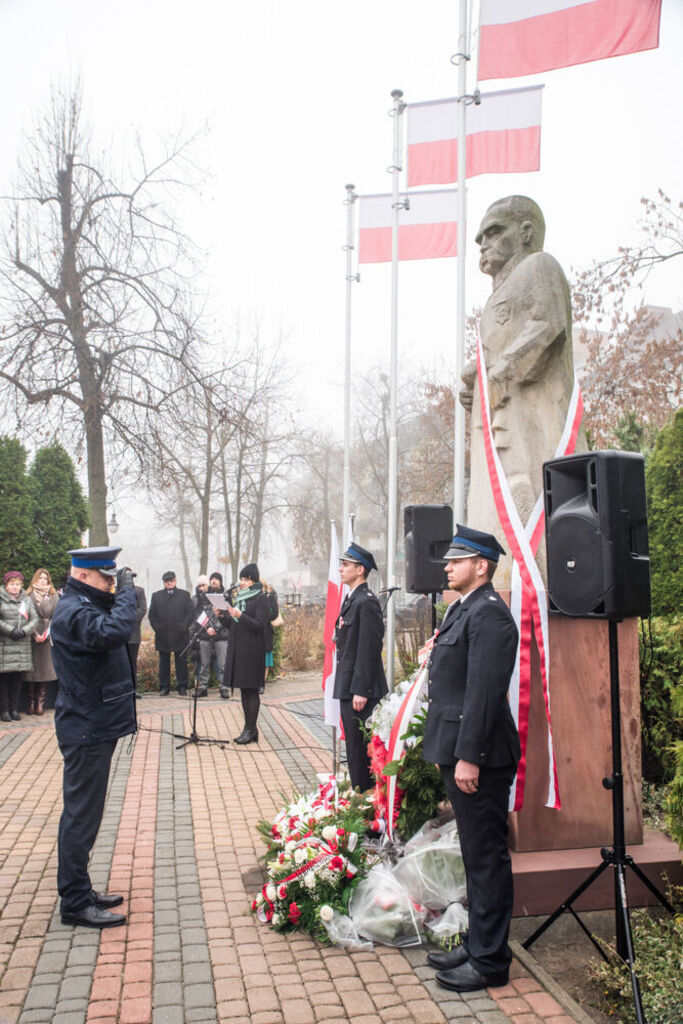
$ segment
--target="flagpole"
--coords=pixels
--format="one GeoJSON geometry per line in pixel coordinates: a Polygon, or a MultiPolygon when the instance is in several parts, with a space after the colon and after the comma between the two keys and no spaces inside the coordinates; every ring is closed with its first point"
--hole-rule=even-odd
{"type": "MultiPolygon", "coordinates": [[[[399,176],[401,169],[402,122],[401,117],[405,108],[402,90],[396,89],[391,92],[394,105],[391,113],[394,119],[393,134],[392,187],[392,264],[391,287],[391,335],[389,389],[389,426],[387,551],[386,587],[395,586],[395,561],[397,536],[398,468],[397,427],[398,351],[398,236],[400,207],[406,205],[399,200],[399,176]]],[[[394,687],[395,665],[395,603],[390,599],[387,606],[386,648],[387,656],[387,681],[390,690],[394,687]]]]}
{"type": "Polygon", "coordinates": [[[454,405],[454,497],[453,501],[454,523],[465,521],[465,411],[459,399],[459,389],[464,366],[465,346],[466,227],[467,205],[466,182],[466,130],[468,45],[467,0],[459,0],[459,31],[457,59],[458,63],[458,162],[457,173],[458,195],[457,256],[457,321],[456,344],[456,375],[454,405]]]}
{"type": "Polygon", "coordinates": [[[342,520],[345,529],[349,521],[350,509],[350,431],[351,409],[351,324],[352,282],[361,280],[359,273],[353,274],[354,232],[354,204],[357,198],[354,184],[346,184],[347,198],[343,201],[347,207],[347,239],[345,247],[346,255],[346,301],[345,324],[345,367],[344,390],[344,440],[343,463],[342,520]]]}

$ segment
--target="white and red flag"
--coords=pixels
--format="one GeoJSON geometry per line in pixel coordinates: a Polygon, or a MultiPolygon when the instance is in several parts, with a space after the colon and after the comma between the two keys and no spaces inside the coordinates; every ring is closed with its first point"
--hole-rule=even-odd
{"type": "Polygon", "coordinates": [[[482,80],[518,77],[658,47],[661,6],[661,0],[480,0],[480,13],[478,78],[482,80]]]}
{"type": "MultiPolygon", "coordinates": [[[[467,178],[486,173],[505,173],[539,171],[542,97],[543,85],[481,94],[481,104],[468,106],[466,116],[466,174],[467,178]]],[[[458,101],[454,98],[410,104],[407,110],[407,187],[456,182],[458,169],[458,101]]]]}
{"type": "Polygon", "coordinates": [[[340,712],[339,701],[333,698],[333,694],[336,669],[335,623],[339,615],[342,599],[342,587],[339,564],[339,555],[337,533],[333,523],[331,531],[330,556],[323,638],[324,644],[323,684],[324,700],[324,723],[336,727],[340,727],[340,712]]]}
{"type": "MultiPolygon", "coordinates": [[[[399,200],[403,205],[399,208],[398,247],[398,260],[426,259],[457,256],[457,188],[399,195],[399,200]]],[[[392,256],[393,196],[389,194],[359,196],[359,263],[391,262],[392,256]]]]}

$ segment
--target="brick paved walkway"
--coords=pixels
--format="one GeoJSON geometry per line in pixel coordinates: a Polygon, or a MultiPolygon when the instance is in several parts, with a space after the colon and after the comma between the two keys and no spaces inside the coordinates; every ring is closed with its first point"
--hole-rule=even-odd
{"type": "MultiPolygon", "coordinates": [[[[373,952],[350,954],[322,947],[304,935],[281,936],[255,921],[248,902],[261,883],[261,841],[253,825],[262,816],[272,816],[293,788],[313,788],[316,772],[330,768],[329,733],[321,723],[318,681],[305,676],[270,685],[259,720],[260,743],[240,748],[231,743],[179,746],[190,727],[187,700],[146,695],[139,703],[140,731],[134,741],[122,740],[115,753],[104,819],[91,864],[95,887],[126,894],[127,925],[104,933],[62,926],[56,911],[56,838],[61,805],[61,762],[50,714],[0,727],[0,1024],[358,1024],[388,1024],[398,1020],[423,1024],[585,1024],[587,1017],[558,992],[554,995],[516,959],[510,986],[460,997],[437,987],[423,949],[398,950],[377,946],[373,952]]],[[[232,739],[242,728],[240,701],[210,698],[199,703],[197,730],[201,737],[232,739]]]]}

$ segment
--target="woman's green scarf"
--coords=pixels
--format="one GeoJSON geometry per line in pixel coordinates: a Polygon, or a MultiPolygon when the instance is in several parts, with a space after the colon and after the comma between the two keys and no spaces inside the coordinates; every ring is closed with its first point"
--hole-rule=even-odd
{"type": "Polygon", "coordinates": [[[240,589],[236,592],[235,601],[235,606],[240,612],[244,612],[247,601],[251,598],[262,592],[262,583],[256,583],[245,589],[240,589]]]}

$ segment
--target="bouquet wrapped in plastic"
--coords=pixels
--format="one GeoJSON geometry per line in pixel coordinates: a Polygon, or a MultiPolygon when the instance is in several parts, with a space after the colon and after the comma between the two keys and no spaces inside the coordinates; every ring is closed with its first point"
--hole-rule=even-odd
{"type": "Polygon", "coordinates": [[[460,846],[454,821],[441,826],[430,820],[406,844],[403,856],[393,869],[395,877],[405,888],[410,898],[431,911],[442,911],[452,903],[462,903],[466,894],[466,881],[460,846]]]}
{"type": "Polygon", "coordinates": [[[419,945],[422,940],[423,925],[426,915],[426,909],[411,899],[405,887],[395,876],[393,871],[380,864],[371,869],[368,875],[352,893],[349,904],[349,916],[358,934],[375,942],[393,946],[406,946],[419,945]]]}

